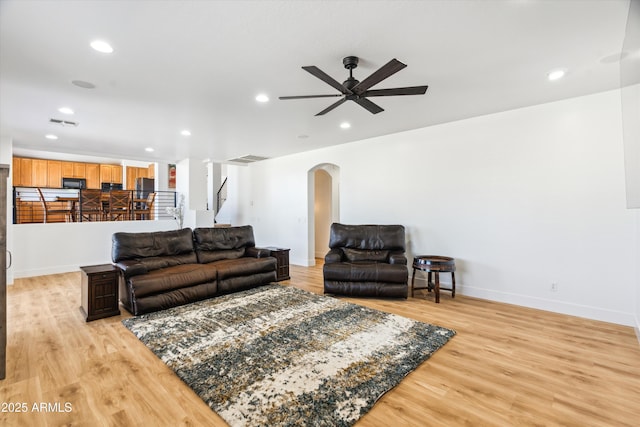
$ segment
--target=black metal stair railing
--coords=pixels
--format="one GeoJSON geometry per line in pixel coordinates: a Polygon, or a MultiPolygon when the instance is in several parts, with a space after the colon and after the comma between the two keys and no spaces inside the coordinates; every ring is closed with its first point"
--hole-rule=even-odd
{"type": "MultiPolygon", "coordinates": [[[[90,214],[83,214],[79,190],[40,187],[48,211],[46,217],[46,223],[72,222],[105,221],[115,218],[108,214],[109,196],[109,191],[103,192],[102,203],[102,212],[94,208],[90,214]]],[[[176,207],[177,197],[175,191],[156,191],[150,210],[145,210],[148,208],[146,198],[142,198],[138,192],[131,190],[131,204],[127,213],[116,216],[120,220],[161,220],[174,219],[173,215],[167,209],[176,207]]],[[[37,187],[13,187],[13,224],[45,223],[45,208],[39,194],[37,187]]]]}
{"type": "Polygon", "coordinates": [[[227,183],[228,177],[226,177],[223,182],[218,191],[217,190],[216,205],[216,210],[215,212],[216,218],[219,213],[224,203],[227,199],[227,183]]]}

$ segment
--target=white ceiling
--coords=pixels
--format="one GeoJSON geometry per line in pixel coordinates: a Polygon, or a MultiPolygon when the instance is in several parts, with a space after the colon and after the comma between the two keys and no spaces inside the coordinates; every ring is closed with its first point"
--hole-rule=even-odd
{"type": "Polygon", "coordinates": [[[611,89],[620,87],[619,64],[629,6],[629,0],[393,1],[126,1],[0,0],[0,132],[13,139],[14,152],[38,150],[150,161],[173,161],[189,158],[223,161],[248,154],[273,157],[611,89]],[[332,88],[299,67],[314,64],[340,82],[348,76],[341,59],[349,54],[362,58],[353,76],[361,80],[394,57],[409,66],[371,89],[429,84],[425,96],[383,97],[372,99],[386,110],[375,116],[351,101],[321,117],[313,116],[337,99],[278,100],[277,96],[338,93],[332,88]],[[116,50],[110,55],[94,52],[88,44],[95,39],[108,40],[116,50]],[[550,83],[545,74],[558,67],[568,69],[567,77],[550,83]],[[63,127],[49,123],[50,117],[78,121],[79,127],[63,127]],[[82,89],[71,84],[72,79],[95,83],[96,89],[82,89]],[[258,93],[267,93],[272,101],[259,105],[254,99],[258,93]],[[64,116],[56,110],[64,105],[74,108],[75,116],[64,116]],[[56,142],[43,138],[49,132],[60,136],[56,142]],[[345,120],[353,125],[346,131],[338,126],[345,120]],[[180,136],[181,129],[190,129],[192,137],[180,136]]]}

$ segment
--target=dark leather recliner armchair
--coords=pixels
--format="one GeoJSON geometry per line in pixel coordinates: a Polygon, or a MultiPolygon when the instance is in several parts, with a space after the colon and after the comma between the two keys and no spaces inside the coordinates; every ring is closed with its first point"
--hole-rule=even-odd
{"type": "Polygon", "coordinates": [[[354,296],[392,297],[408,298],[408,279],[407,260],[405,254],[405,228],[401,225],[348,225],[333,223],[331,227],[329,244],[330,250],[325,257],[325,263],[323,268],[324,282],[324,293],[354,296]]]}

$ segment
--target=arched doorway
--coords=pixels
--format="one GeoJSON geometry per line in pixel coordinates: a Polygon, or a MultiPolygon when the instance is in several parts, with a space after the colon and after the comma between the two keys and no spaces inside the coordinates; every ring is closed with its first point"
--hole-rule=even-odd
{"type": "Polygon", "coordinates": [[[309,265],[315,265],[315,258],[324,256],[328,250],[329,233],[330,223],[339,221],[339,174],[340,170],[339,166],[333,164],[326,163],[315,166],[308,171],[308,215],[309,221],[308,226],[308,261],[309,265]]]}

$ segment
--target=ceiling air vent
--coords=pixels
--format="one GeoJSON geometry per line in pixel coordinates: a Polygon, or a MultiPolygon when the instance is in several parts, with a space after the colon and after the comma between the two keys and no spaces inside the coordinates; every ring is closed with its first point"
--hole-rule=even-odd
{"type": "Polygon", "coordinates": [[[247,155],[245,156],[228,160],[230,162],[236,163],[247,164],[251,163],[268,159],[268,157],[257,156],[253,155],[247,155]]]}
{"type": "Polygon", "coordinates": [[[58,124],[62,126],[70,126],[77,127],[79,123],[75,122],[66,120],[51,118],[50,121],[50,123],[58,124]]]}

